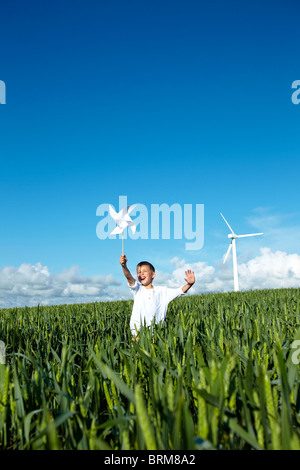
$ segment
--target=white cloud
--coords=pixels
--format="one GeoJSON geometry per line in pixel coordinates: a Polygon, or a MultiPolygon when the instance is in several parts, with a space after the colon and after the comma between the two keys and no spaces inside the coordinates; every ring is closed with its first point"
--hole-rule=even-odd
{"type": "Polygon", "coordinates": [[[24,263],[18,267],[7,266],[0,270],[0,306],[4,308],[9,307],[20,306],[46,305],[68,303],[74,303],[113,300],[118,296],[120,281],[116,279],[111,275],[101,276],[82,276],[78,267],[74,266],[69,269],[64,269],[61,273],[55,274],[51,274],[47,266],[42,266],[41,262],[34,265],[28,263],[24,263]]]}
{"type": "Polygon", "coordinates": [[[239,274],[240,284],[242,289],[257,288],[269,288],[292,287],[296,287],[300,286],[300,256],[297,254],[288,254],[282,251],[277,251],[273,252],[268,248],[264,248],[260,249],[261,255],[239,266],[239,274]]]}
{"type": "MultiPolygon", "coordinates": [[[[240,290],[289,287],[300,287],[300,255],[296,254],[289,254],[278,250],[274,252],[268,248],[262,248],[259,255],[254,258],[242,263],[238,265],[240,290]]],[[[219,264],[215,266],[211,266],[205,262],[199,262],[188,264],[182,259],[174,258],[170,261],[174,268],[173,272],[169,274],[157,272],[156,283],[165,285],[171,287],[175,287],[184,283],[184,270],[191,269],[195,272],[196,282],[193,288],[190,292],[196,294],[207,292],[223,292],[233,290],[233,276],[232,259],[230,256],[225,265],[219,264]]]]}
{"type": "MultiPolygon", "coordinates": [[[[6,266],[0,270],[0,307],[4,308],[19,306],[47,305],[128,299],[132,298],[125,279],[118,280],[111,275],[83,276],[78,267],[74,266],[59,273],[55,274],[50,273],[48,267],[38,263],[34,264],[23,264],[18,267],[6,266]]],[[[273,251],[269,248],[261,248],[259,255],[238,265],[240,290],[288,287],[300,287],[300,254],[289,254],[283,251],[273,251]]],[[[188,264],[185,260],[175,257],[170,261],[173,271],[168,273],[157,270],[154,285],[163,285],[174,288],[185,284],[185,270],[190,269],[195,272],[196,282],[190,292],[192,294],[198,294],[210,292],[224,292],[233,290],[233,277],[232,260],[230,256],[225,265],[221,263],[213,266],[201,261],[188,264]]]]}

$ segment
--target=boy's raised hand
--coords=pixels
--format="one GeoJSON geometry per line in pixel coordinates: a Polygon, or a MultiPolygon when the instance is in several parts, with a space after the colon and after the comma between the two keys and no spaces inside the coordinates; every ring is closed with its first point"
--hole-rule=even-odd
{"type": "Polygon", "coordinates": [[[185,276],[186,274],[185,282],[186,280],[187,284],[192,285],[195,283],[195,277],[194,272],[190,271],[192,270],[188,270],[186,271],[185,272],[185,276]]]}
{"type": "Polygon", "coordinates": [[[121,265],[124,266],[126,266],[127,260],[127,258],[125,254],[123,254],[121,255],[119,260],[121,265]]]}

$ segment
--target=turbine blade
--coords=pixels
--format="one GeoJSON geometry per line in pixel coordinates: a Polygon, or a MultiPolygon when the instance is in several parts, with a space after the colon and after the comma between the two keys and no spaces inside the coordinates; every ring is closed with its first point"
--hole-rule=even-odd
{"type": "Polygon", "coordinates": [[[220,213],[220,214],[229,228],[232,233],[233,235],[234,233],[234,232],[226,220],[222,213],[220,213]]]}
{"type": "Polygon", "coordinates": [[[256,233],[252,234],[249,234],[237,235],[237,238],[247,237],[252,236],[263,235],[263,233],[256,233]]]}
{"type": "Polygon", "coordinates": [[[224,258],[223,263],[224,265],[228,257],[232,247],[232,243],[231,242],[224,258]]]}

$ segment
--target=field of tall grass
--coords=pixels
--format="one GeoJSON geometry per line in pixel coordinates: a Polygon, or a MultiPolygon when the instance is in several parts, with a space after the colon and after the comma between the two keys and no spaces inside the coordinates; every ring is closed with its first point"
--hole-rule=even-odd
{"type": "Polygon", "coordinates": [[[7,309],[0,310],[0,339],[6,344],[6,362],[0,365],[0,449],[109,449],[113,450],[222,449],[300,449],[300,368],[293,342],[300,337],[300,289],[280,289],[181,297],[169,304],[167,318],[164,324],[155,327],[152,333],[146,328],[141,330],[139,341],[132,343],[129,327],[132,301],[7,309]]]}

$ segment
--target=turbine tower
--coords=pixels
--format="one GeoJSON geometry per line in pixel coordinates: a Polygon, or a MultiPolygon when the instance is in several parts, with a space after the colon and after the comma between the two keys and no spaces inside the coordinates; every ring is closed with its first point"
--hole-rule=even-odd
{"type": "Polygon", "coordinates": [[[238,273],[237,263],[236,246],[236,239],[239,238],[247,237],[252,236],[263,235],[263,233],[259,233],[249,234],[239,235],[235,234],[229,224],[226,220],[222,213],[220,213],[225,222],[229,228],[231,232],[228,236],[231,240],[230,244],[223,261],[223,265],[225,263],[228,257],[231,250],[232,249],[233,260],[233,264],[234,286],[234,290],[237,291],[239,290],[238,273]]]}

